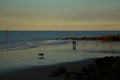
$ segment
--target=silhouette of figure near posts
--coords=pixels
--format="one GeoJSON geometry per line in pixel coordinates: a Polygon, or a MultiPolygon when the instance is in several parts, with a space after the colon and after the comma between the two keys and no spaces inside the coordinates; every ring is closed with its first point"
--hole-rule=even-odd
{"type": "Polygon", "coordinates": [[[76,41],[73,41],[73,50],[76,50],[76,41]]]}

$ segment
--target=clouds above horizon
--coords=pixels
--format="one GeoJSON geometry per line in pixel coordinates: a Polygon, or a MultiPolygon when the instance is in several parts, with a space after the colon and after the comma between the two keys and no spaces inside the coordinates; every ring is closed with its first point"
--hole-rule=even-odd
{"type": "MultiPolygon", "coordinates": [[[[29,28],[35,30],[35,29],[40,30],[52,30],[50,29],[57,30],[61,30],[58,28],[58,24],[59,26],[68,25],[77,25],[77,27],[73,28],[73,26],[69,26],[69,27],[64,26],[63,30],[65,29],[83,30],[83,29],[88,30],[94,25],[96,26],[95,28],[99,30],[99,29],[103,28],[104,31],[104,27],[101,26],[104,26],[109,27],[110,25],[112,28],[108,28],[108,30],[113,28],[116,26],[116,28],[120,26],[120,4],[119,6],[120,0],[0,0],[0,30],[4,30],[8,28],[8,26],[10,30],[23,29],[24,30],[26,28],[22,28],[25,27],[27,24],[26,30],[29,30],[29,28]],[[88,26],[88,24],[90,28],[86,27],[78,27],[78,25],[83,26],[81,25],[88,26]],[[54,27],[50,26],[52,25],[56,25],[54,27]],[[44,24],[47,27],[43,27],[44,24]],[[22,27],[20,28],[17,27],[22,27]]],[[[119,29],[120,31],[120,28],[118,28],[119,29]]]]}

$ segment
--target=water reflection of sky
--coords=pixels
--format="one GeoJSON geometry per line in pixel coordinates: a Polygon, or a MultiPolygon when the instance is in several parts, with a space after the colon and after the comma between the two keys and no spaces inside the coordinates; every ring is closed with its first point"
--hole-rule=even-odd
{"type": "Polygon", "coordinates": [[[0,52],[0,72],[7,70],[10,70],[22,68],[36,66],[46,65],[50,65],[64,62],[69,62],[74,61],[81,60],[89,58],[94,58],[108,56],[113,56],[120,55],[120,52],[114,53],[105,52],[105,51],[109,51],[113,49],[115,52],[116,50],[119,51],[120,49],[120,42],[107,42],[91,41],[77,41],[77,47],[76,51],[73,51],[72,48],[72,43],[63,44],[57,45],[51,45],[47,46],[49,45],[43,46],[44,47],[39,46],[35,48],[31,48],[27,49],[19,50],[8,51],[0,52]],[[44,59],[40,59],[40,56],[38,56],[38,52],[39,54],[40,52],[44,53],[44,59]]]}

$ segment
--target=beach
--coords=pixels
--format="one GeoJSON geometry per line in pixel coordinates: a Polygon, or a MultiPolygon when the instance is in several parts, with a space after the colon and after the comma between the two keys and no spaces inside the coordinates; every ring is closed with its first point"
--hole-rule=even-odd
{"type": "Polygon", "coordinates": [[[56,71],[54,70],[60,67],[65,67],[67,68],[67,72],[80,72],[83,67],[87,67],[88,64],[94,64],[94,59],[88,59],[86,60],[85,60],[74,62],[63,63],[50,66],[44,66],[40,67],[42,66],[33,67],[25,69],[23,69],[12,72],[2,75],[0,75],[0,80],[64,80],[64,75],[56,77],[52,77],[49,75],[51,75],[53,71],[56,71]]]}
{"type": "MultiPolygon", "coordinates": [[[[56,40],[56,36],[54,39],[50,39],[51,37],[43,39],[43,35],[41,38],[36,37],[33,39],[32,40],[31,35],[26,32],[25,32],[27,36],[31,36],[30,37],[26,37],[20,38],[16,37],[17,40],[4,41],[0,43],[0,80],[64,80],[66,75],[65,76],[65,72],[69,74],[67,76],[71,75],[76,77],[75,73],[76,74],[81,73],[81,70],[85,67],[86,67],[90,64],[95,64],[94,60],[100,58],[102,58],[108,56],[120,56],[120,41],[110,41],[90,40],[75,40],[74,44],[75,48],[74,50],[73,47],[73,40],[56,40]],[[62,69],[62,71],[64,74],[56,77],[54,71],[58,70],[59,71],[58,69],[62,69]]],[[[22,33],[20,32],[12,32],[15,33],[19,33],[22,37],[22,33]]],[[[28,32],[35,35],[34,32],[28,32]]],[[[51,35],[53,35],[53,33],[54,32],[49,32],[52,33],[51,35]]],[[[36,33],[40,33],[42,32],[38,32],[36,33]]],[[[46,31],[45,34],[47,34],[46,31]]],[[[66,32],[65,32],[66,34],[68,33],[66,32]]],[[[58,34],[61,35],[63,34],[58,34]]]]}
{"type": "Polygon", "coordinates": [[[72,62],[68,62],[54,65],[48,66],[39,66],[23,69],[22,69],[12,72],[0,75],[0,80],[69,80],[67,79],[74,80],[96,80],[100,79],[111,80],[118,80],[120,79],[119,75],[120,71],[120,56],[113,57],[113,56],[107,56],[103,58],[92,58],[84,60],[72,62]],[[106,75],[103,75],[104,74],[106,75]]]}
{"type": "Polygon", "coordinates": [[[0,0],[0,80],[120,80],[120,0],[0,0]]]}
{"type": "MultiPolygon", "coordinates": [[[[96,48],[95,44],[97,42],[85,41],[77,41],[77,47],[76,51],[73,51],[72,48],[72,42],[67,44],[57,45],[42,46],[34,48],[19,50],[15,50],[3,52],[2,51],[0,55],[2,55],[1,62],[1,69],[0,80],[64,80],[65,76],[65,75],[58,76],[56,77],[52,77],[50,76],[56,69],[61,67],[65,67],[67,72],[81,72],[81,69],[88,66],[90,64],[94,64],[95,62],[93,61],[97,58],[101,58],[107,56],[119,56],[120,54],[118,53],[113,53],[101,52],[101,48],[103,52],[104,51],[109,49],[105,49],[109,46],[110,43],[114,45],[118,44],[119,42],[114,43],[114,42],[101,43],[100,41],[99,47],[96,48]],[[42,60],[38,54],[39,52],[44,53],[44,57],[42,60]],[[104,46],[104,49],[101,47],[104,46]],[[108,46],[106,45],[107,43],[108,45],[108,46]],[[83,43],[84,45],[83,47],[83,43]],[[95,47],[93,47],[94,45],[95,47]],[[85,47],[86,46],[88,47],[85,47]],[[94,48],[96,49],[93,49],[94,48]],[[2,63],[3,62],[5,63],[2,63]]],[[[115,50],[119,50],[119,47],[114,47],[115,50]]]]}

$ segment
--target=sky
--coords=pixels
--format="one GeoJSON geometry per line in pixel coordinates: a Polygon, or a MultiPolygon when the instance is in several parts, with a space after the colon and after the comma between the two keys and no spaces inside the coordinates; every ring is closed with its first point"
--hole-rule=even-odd
{"type": "Polygon", "coordinates": [[[120,30],[120,0],[0,0],[0,30],[120,30]]]}

